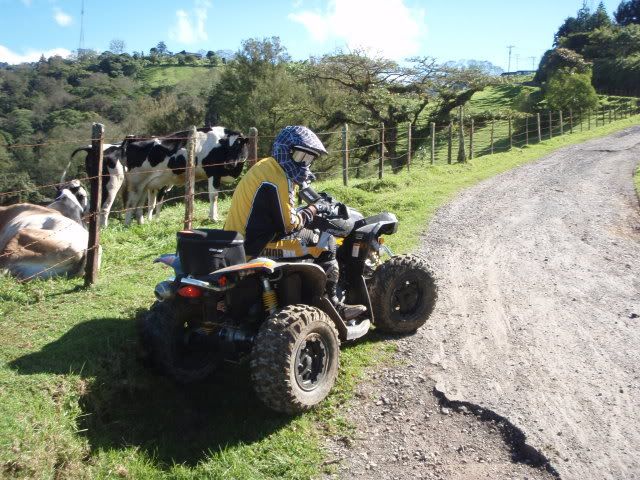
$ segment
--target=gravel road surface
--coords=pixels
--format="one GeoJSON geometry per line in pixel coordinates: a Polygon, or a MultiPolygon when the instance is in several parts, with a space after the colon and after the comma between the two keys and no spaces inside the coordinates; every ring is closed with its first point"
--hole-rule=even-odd
{"type": "Polygon", "coordinates": [[[640,159],[640,126],[616,134],[564,149],[468,189],[439,211],[419,247],[434,267],[439,286],[439,303],[427,326],[411,337],[398,340],[400,365],[375,373],[373,381],[363,383],[349,414],[358,427],[355,441],[334,438],[329,447],[341,462],[337,474],[341,478],[493,478],[640,479],[640,212],[631,176],[640,159]]]}

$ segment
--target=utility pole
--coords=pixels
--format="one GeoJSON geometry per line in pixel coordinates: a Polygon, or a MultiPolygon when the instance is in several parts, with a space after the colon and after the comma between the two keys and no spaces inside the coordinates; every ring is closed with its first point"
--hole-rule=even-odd
{"type": "Polygon", "coordinates": [[[511,69],[511,63],[512,49],[516,47],[514,45],[510,45],[508,46],[507,47],[509,52],[508,59],[508,69],[507,73],[510,73],[511,69]]]}
{"type": "Polygon", "coordinates": [[[531,59],[532,63],[532,70],[536,70],[535,67],[535,63],[536,57],[534,56],[530,56],[532,57],[528,57],[531,59]]]}

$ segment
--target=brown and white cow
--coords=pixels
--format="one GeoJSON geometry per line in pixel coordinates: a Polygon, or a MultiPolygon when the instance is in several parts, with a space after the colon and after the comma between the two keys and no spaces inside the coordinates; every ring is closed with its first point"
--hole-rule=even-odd
{"type": "MultiPolygon", "coordinates": [[[[129,137],[122,143],[123,159],[127,169],[126,178],[127,197],[125,222],[128,226],[135,213],[138,223],[143,223],[142,209],[148,193],[150,199],[155,199],[157,193],[164,188],[185,183],[185,171],[187,155],[187,141],[189,131],[173,133],[165,137],[155,137],[150,139],[138,140],[129,137]]],[[[230,182],[239,177],[242,172],[248,153],[248,139],[238,132],[220,126],[197,129],[195,171],[197,180],[208,179],[210,206],[209,216],[213,221],[218,220],[218,210],[217,206],[218,192],[222,182],[230,182]]]]}
{"type": "Polygon", "coordinates": [[[6,207],[0,207],[0,269],[6,269],[13,275],[21,279],[46,278],[62,275],[76,276],[84,270],[88,240],[88,233],[83,223],[82,217],[87,208],[87,194],[76,179],[59,190],[55,201],[46,207],[27,203],[17,204],[6,207]]]}

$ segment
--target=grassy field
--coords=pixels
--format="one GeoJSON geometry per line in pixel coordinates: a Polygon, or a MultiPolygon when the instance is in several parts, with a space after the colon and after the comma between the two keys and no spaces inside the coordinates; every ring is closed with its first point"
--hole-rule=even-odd
{"type": "MultiPolygon", "coordinates": [[[[294,418],[274,414],[261,407],[250,389],[245,365],[233,366],[204,385],[180,387],[143,369],[136,360],[136,341],[133,320],[137,311],[148,307],[153,299],[153,286],[169,273],[151,262],[156,255],[175,250],[175,231],[181,227],[182,205],[165,208],[159,221],[126,229],[116,221],[103,232],[103,264],[99,282],[89,290],[81,289],[82,280],[39,281],[21,285],[7,277],[0,276],[0,413],[0,476],[23,478],[283,478],[298,479],[314,477],[327,468],[321,439],[325,435],[351,436],[352,430],[340,413],[369,366],[385,361],[393,350],[393,343],[371,334],[365,341],[343,348],[339,384],[327,402],[316,411],[294,418]]],[[[400,220],[400,231],[386,241],[397,252],[412,250],[436,209],[465,187],[549,153],[558,148],[640,123],[639,116],[593,130],[553,139],[528,148],[476,159],[468,164],[420,166],[419,158],[410,174],[386,175],[383,180],[358,180],[345,189],[339,179],[322,182],[319,186],[367,214],[386,210],[395,212],[400,220]]],[[[206,225],[207,204],[196,203],[196,225],[206,225]]],[[[229,198],[221,201],[221,214],[227,213],[229,198]]]]}
{"type": "Polygon", "coordinates": [[[205,77],[217,75],[215,68],[203,66],[183,66],[166,65],[162,66],[154,66],[145,68],[139,75],[144,84],[146,89],[151,91],[159,88],[173,86],[178,84],[187,80],[191,81],[200,77],[205,77]]]}

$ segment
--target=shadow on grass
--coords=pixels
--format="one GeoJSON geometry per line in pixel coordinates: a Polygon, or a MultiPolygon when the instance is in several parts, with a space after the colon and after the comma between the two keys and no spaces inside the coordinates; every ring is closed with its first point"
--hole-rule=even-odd
{"type": "Polygon", "coordinates": [[[247,369],[239,366],[231,365],[223,372],[198,385],[180,386],[142,367],[136,357],[137,350],[133,320],[105,318],[78,324],[57,340],[43,347],[41,351],[23,356],[11,363],[11,367],[22,374],[77,374],[82,378],[80,404],[83,411],[78,428],[87,438],[93,451],[136,447],[165,468],[175,463],[195,465],[210,453],[240,444],[249,444],[260,440],[288,424],[291,419],[273,413],[262,406],[251,390],[247,369]]]}

